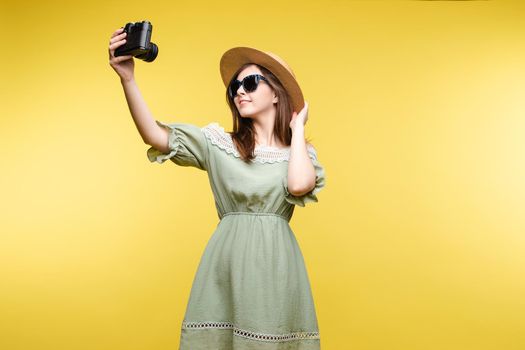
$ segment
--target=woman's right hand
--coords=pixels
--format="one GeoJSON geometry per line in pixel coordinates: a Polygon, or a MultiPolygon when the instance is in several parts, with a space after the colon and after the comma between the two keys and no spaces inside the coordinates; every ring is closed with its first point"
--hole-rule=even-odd
{"type": "Polygon", "coordinates": [[[116,72],[120,76],[121,80],[129,81],[134,78],[134,60],[132,55],[114,57],[115,50],[126,42],[125,38],[127,34],[124,30],[124,28],[120,28],[112,34],[109,45],[109,64],[116,72]]]}

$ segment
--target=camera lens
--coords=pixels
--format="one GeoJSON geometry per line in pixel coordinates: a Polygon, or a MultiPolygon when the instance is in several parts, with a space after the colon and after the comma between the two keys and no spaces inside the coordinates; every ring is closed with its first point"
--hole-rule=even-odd
{"type": "Polygon", "coordinates": [[[142,54],[135,56],[138,59],[140,59],[146,62],[151,62],[155,60],[158,54],[158,46],[155,44],[151,42],[150,45],[150,46],[147,51],[142,54]]]}

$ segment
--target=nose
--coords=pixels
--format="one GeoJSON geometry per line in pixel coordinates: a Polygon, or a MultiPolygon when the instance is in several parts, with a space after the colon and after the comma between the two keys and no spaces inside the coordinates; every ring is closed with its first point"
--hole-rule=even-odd
{"type": "Polygon", "coordinates": [[[239,95],[243,94],[244,96],[246,93],[243,86],[244,85],[241,85],[236,92],[236,96],[239,95]]]}

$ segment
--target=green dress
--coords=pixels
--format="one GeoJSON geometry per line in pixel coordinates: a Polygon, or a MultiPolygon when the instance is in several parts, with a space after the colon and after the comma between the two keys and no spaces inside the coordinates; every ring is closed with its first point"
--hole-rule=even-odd
{"type": "Polygon", "coordinates": [[[218,223],[205,248],[194,278],[181,330],[180,350],[252,350],[317,350],[321,348],[317,318],[309,281],[302,254],[289,223],[296,205],[303,206],[309,202],[318,202],[316,195],[325,185],[325,174],[312,145],[307,144],[307,150],[316,172],[316,187],[310,192],[301,196],[294,196],[287,191],[287,170],[290,148],[258,147],[254,151],[256,158],[247,164],[242,160],[229,134],[216,121],[201,128],[189,123],[165,123],[157,120],[157,125],[166,127],[169,133],[169,153],[165,154],[152,147],[147,150],[148,159],[152,162],[162,163],[168,159],[178,165],[195,167],[207,172],[219,219],[218,223]]]}

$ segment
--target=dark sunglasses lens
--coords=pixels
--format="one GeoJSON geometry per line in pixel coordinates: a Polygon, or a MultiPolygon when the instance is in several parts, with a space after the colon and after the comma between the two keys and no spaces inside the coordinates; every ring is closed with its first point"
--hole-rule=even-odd
{"type": "Polygon", "coordinates": [[[256,75],[251,75],[244,78],[243,84],[245,91],[250,92],[252,92],[256,90],[258,84],[258,80],[256,75]]]}
{"type": "Polygon", "coordinates": [[[229,87],[229,94],[232,98],[236,96],[237,92],[241,85],[242,85],[244,90],[247,92],[252,92],[256,90],[259,82],[259,76],[255,75],[250,75],[246,77],[245,77],[242,82],[241,82],[237,80],[232,81],[229,87]]]}
{"type": "Polygon", "coordinates": [[[229,93],[231,97],[232,97],[236,96],[237,92],[237,91],[241,85],[241,84],[238,80],[234,80],[230,85],[229,89],[229,93]]]}

